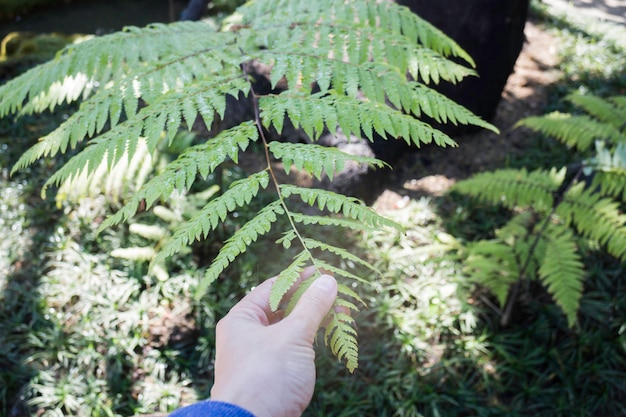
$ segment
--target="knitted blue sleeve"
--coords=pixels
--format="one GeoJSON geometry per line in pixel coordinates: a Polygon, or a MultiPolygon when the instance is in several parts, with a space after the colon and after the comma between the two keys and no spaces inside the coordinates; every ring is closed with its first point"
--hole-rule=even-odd
{"type": "Polygon", "coordinates": [[[171,413],[169,417],[256,417],[246,410],[235,405],[228,403],[207,400],[199,402],[193,404],[179,409],[171,413]]]}

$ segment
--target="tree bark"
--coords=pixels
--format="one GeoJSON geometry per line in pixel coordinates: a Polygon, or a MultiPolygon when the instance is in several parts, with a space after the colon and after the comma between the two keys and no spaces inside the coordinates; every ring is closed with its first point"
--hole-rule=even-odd
{"type": "Polygon", "coordinates": [[[494,115],[504,87],[509,76],[513,71],[515,62],[521,51],[524,40],[524,28],[528,12],[529,0],[398,0],[397,2],[408,7],[414,12],[437,27],[453,39],[473,57],[479,77],[470,77],[464,80],[458,85],[443,84],[437,88],[449,97],[468,108],[485,119],[490,120],[494,115]]]}

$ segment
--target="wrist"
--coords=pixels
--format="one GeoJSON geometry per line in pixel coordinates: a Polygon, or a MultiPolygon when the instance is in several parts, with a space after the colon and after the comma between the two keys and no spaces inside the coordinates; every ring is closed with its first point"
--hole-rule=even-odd
{"type": "Polygon", "coordinates": [[[215,385],[211,391],[211,396],[210,400],[215,402],[231,404],[239,408],[244,410],[254,417],[273,417],[263,406],[263,402],[259,396],[259,394],[255,394],[249,391],[247,392],[237,392],[221,389],[215,385]]]}

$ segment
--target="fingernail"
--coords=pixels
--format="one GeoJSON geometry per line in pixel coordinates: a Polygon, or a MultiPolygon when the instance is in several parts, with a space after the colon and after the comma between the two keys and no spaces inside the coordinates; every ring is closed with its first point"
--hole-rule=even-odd
{"type": "Polygon", "coordinates": [[[312,285],[323,290],[327,292],[334,290],[335,284],[335,280],[332,276],[326,275],[321,275],[319,278],[314,281],[312,285]]]}

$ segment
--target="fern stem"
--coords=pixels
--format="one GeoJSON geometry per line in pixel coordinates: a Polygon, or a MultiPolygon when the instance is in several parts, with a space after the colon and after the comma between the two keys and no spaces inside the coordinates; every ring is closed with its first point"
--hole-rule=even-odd
{"type": "Polygon", "coordinates": [[[259,104],[259,95],[256,94],[253,84],[248,75],[245,66],[242,66],[245,77],[250,81],[250,91],[252,95],[253,102],[254,120],[255,124],[257,127],[263,145],[267,168],[279,199],[280,203],[284,210],[291,227],[295,234],[303,249],[311,261],[317,272],[321,274],[321,271],[316,262],[315,258],[306,245],[304,239],[297,228],[292,215],[287,205],[280,189],[280,184],[272,167],[268,141],[266,137],[260,115],[259,104]]]}
{"type": "Polygon", "coordinates": [[[525,275],[537,246],[540,240],[548,226],[552,217],[555,213],[559,204],[563,201],[563,197],[568,190],[576,183],[583,171],[582,166],[581,166],[569,182],[558,193],[550,212],[545,218],[540,229],[536,235],[534,240],[528,251],[528,255],[518,275],[518,277],[514,286],[510,293],[504,312],[501,318],[500,323],[503,327],[508,325],[518,293],[525,275]]]}

